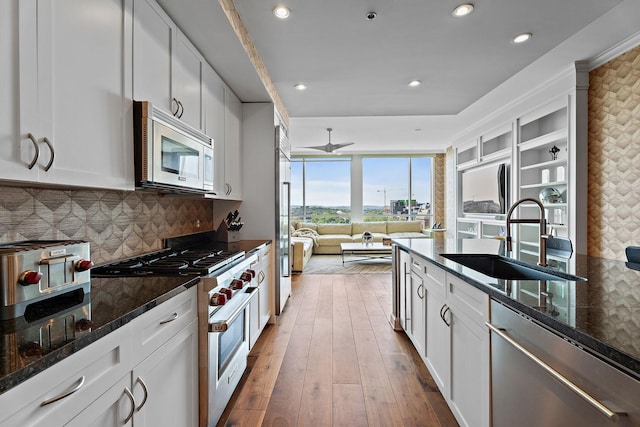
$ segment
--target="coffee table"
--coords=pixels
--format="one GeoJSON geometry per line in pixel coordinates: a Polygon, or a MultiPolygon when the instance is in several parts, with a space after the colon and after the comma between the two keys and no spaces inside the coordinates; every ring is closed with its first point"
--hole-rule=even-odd
{"type": "Polygon", "coordinates": [[[340,243],[343,266],[345,262],[361,261],[365,259],[378,258],[391,258],[392,248],[391,246],[380,243],[372,243],[368,244],[358,243],[340,243]],[[359,256],[359,258],[345,261],[345,254],[359,256]]]}

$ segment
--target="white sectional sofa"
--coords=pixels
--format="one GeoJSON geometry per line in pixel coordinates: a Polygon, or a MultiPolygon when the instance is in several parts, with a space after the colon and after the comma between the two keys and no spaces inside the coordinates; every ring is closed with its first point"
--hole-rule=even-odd
{"type": "Polygon", "coordinates": [[[292,271],[301,273],[312,254],[340,254],[340,243],[348,243],[361,242],[363,233],[368,230],[373,236],[373,242],[382,242],[383,238],[429,237],[422,232],[422,221],[381,221],[379,222],[358,222],[343,224],[293,223],[291,233],[291,249],[292,271]]]}

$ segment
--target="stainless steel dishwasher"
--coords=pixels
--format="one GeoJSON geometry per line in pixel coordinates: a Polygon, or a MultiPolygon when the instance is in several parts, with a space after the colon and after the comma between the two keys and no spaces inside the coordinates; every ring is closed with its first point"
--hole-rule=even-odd
{"type": "Polygon", "coordinates": [[[487,324],[491,333],[491,369],[492,427],[533,426],[539,427],[568,426],[640,426],[640,382],[526,317],[496,301],[491,301],[491,322],[487,324]]]}

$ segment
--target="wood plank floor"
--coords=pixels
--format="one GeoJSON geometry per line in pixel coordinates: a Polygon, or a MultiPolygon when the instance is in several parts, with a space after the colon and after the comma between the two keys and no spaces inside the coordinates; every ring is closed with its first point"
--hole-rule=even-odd
{"type": "Polygon", "coordinates": [[[293,276],[292,295],[276,325],[268,325],[249,356],[249,368],[217,426],[458,426],[432,378],[405,334],[393,331],[388,321],[391,310],[391,274],[302,274],[293,276]]]}

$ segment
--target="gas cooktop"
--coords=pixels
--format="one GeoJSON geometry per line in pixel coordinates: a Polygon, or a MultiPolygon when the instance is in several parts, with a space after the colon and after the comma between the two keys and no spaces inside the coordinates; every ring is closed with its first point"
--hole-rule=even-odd
{"type": "Polygon", "coordinates": [[[134,257],[95,267],[91,271],[92,276],[96,277],[113,276],[142,276],[193,275],[208,275],[238,261],[244,257],[244,251],[228,251],[217,249],[204,249],[200,248],[175,250],[170,248],[159,251],[134,257]]]}

